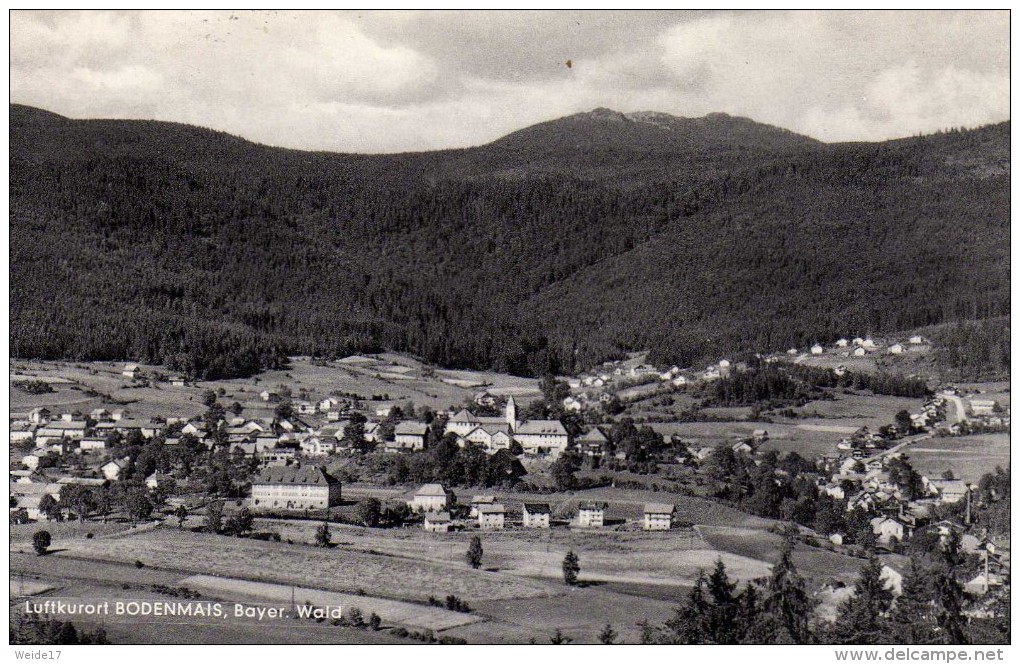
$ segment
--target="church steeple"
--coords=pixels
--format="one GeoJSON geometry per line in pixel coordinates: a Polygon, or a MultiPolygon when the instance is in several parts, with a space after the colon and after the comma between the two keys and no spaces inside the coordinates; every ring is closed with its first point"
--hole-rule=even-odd
{"type": "Polygon", "coordinates": [[[507,401],[505,412],[506,421],[510,427],[511,431],[515,431],[517,426],[517,412],[515,400],[511,394],[507,401]]]}

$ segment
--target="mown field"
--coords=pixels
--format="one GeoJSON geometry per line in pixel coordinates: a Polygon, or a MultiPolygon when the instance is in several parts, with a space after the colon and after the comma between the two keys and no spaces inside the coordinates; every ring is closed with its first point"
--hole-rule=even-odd
{"type": "MultiPolygon", "coordinates": [[[[191,417],[205,411],[200,400],[207,389],[225,390],[219,401],[228,404],[237,401],[245,407],[245,417],[272,416],[272,406],[259,401],[258,394],[265,389],[290,388],[296,400],[303,391],[310,400],[318,401],[334,393],[356,394],[374,408],[411,401],[418,407],[428,406],[434,409],[458,407],[482,389],[498,394],[511,395],[525,403],[539,394],[536,380],[489,372],[430,370],[420,362],[398,354],[386,353],[378,356],[356,356],[321,366],[313,365],[309,358],[292,357],[290,367],[284,370],[265,372],[251,378],[205,382],[184,387],[174,387],[167,383],[157,383],[152,387],[140,387],[120,374],[124,362],[91,362],[87,363],[16,361],[11,370],[11,408],[13,412],[26,412],[36,407],[48,407],[59,412],[77,409],[84,412],[100,407],[124,409],[136,417],[191,417]],[[55,392],[35,395],[13,386],[15,382],[45,380],[55,392]],[[384,395],[389,399],[372,401],[373,397],[384,395]]],[[[172,373],[164,368],[141,365],[144,372],[172,373]]]]}
{"type": "Polygon", "coordinates": [[[1006,433],[997,433],[955,437],[932,438],[906,449],[910,462],[917,471],[933,479],[940,478],[945,470],[951,470],[956,477],[965,481],[976,483],[984,473],[994,472],[995,466],[1010,467],[1010,435],[1006,433]]]}
{"type": "MultiPolygon", "coordinates": [[[[547,595],[555,591],[548,584],[511,575],[496,575],[469,569],[464,565],[455,565],[353,551],[343,547],[324,549],[304,545],[269,542],[182,531],[175,528],[161,528],[118,539],[66,541],[58,555],[131,563],[137,560],[148,566],[199,573],[318,588],[340,592],[367,592],[380,597],[421,601],[432,595],[439,596],[454,594],[471,601],[547,595]]],[[[27,553],[30,544],[13,548],[27,553]]]]}

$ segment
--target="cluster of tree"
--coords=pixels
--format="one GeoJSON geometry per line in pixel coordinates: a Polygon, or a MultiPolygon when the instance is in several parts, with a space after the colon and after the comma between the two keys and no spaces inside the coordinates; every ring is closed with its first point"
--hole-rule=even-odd
{"type": "Polygon", "coordinates": [[[730,580],[721,559],[710,574],[700,574],[692,590],[671,619],[660,625],[643,624],[643,643],[690,644],[803,644],[814,643],[847,645],[1008,643],[1009,639],[1008,599],[998,600],[994,618],[974,621],[966,617],[970,602],[959,579],[963,564],[957,536],[934,548],[926,559],[912,557],[910,569],[903,577],[901,593],[895,597],[882,574],[882,565],[874,556],[862,567],[850,597],[839,605],[835,622],[828,623],[815,618],[816,603],[793,563],[792,544],[787,542],[769,577],[748,583],[738,592],[738,584],[730,580]]]}
{"type": "Polygon", "coordinates": [[[736,370],[707,384],[702,388],[703,406],[732,406],[763,405],[767,408],[777,408],[792,405],[803,405],[809,401],[832,397],[812,382],[797,379],[785,364],[759,362],[755,361],[745,370],[736,370]]]}
{"type": "Polygon", "coordinates": [[[736,452],[729,446],[724,445],[715,449],[705,461],[703,468],[713,498],[724,500],[756,515],[792,521],[810,526],[814,521],[819,497],[816,483],[817,471],[813,464],[793,451],[780,456],[776,451],[771,450],[755,457],[736,452]]]}
{"type": "Polygon", "coordinates": [[[500,450],[490,455],[474,445],[459,447],[454,434],[444,434],[445,418],[435,420],[429,428],[427,449],[424,454],[404,455],[377,454],[366,460],[374,472],[384,474],[389,484],[423,483],[438,482],[447,486],[512,487],[527,473],[520,462],[510,450],[500,450]]]}
{"type": "Polygon", "coordinates": [[[1010,376],[1010,321],[1008,317],[977,321],[960,321],[926,330],[925,334],[934,342],[937,365],[946,370],[946,377],[955,380],[989,380],[1010,376]]]}
{"type": "Polygon", "coordinates": [[[287,353],[327,357],[389,349],[408,351],[442,366],[494,369],[522,375],[569,372],[632,349],[652,349],[652,362],[688,365],[741,350],[767,351],[838,336],[848,329],[883,331],[1009,315],[1008,173],[993,169],[978,176],[954,164],[990,162],[1008,141],[1009,123],[971,132],[880,144],[826,145],[770,139],[737,149],[719,143],[724,132],[696,144],[719,145],[719,150],[673,145],[651,150],[628,134],[582,155],[560,142],[519,151],[496,145],[452,152],[372,157],[278,150],[195,128],[148,122],[67,120],[12,106],[11,157],[11,353],[18,357],[143,360],[202,378],[237,376],[284,365],[287,353]]]}
{"type": "Polygon", "coordinates": [[[23,614],[10,622],[9,641],[10,645],[109,645],[110,642],[104,629],[87,630],[78,628],[71,621],[64,621],[32,614],[23,614]]]}

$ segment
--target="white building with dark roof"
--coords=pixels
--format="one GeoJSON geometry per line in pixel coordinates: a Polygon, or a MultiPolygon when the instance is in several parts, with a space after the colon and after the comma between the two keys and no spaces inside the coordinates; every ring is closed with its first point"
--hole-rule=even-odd
{"type": "Polygon", "coordinates": [[[274,466],[265,469],[252,483],[251,506],[256,509],[265,510],[279,509],[284,510],[324,509],[341,504],[341,482],[321,468],[310,466],[274,466]]]}

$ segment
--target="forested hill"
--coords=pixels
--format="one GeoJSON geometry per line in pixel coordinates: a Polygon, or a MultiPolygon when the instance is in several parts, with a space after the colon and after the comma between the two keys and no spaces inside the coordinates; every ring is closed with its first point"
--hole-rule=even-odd
{"type": "Polygon", "coordinates": [[[651,113],[625,115],[602,109],[534,126],[479,148],[398,155],[349,155],[270,148],[207,129],[151,121],[71,120],[40,110],[11,105],[11,350],[18,357],[138,360],[165,364],[198,377],[238,375],[278,365],[287,354],[331,356],[386,348],[410,352],[440,364],[534,374],[585,366],[627,350],[651,348],[654,360],[689,364],[728,353],[774,349],[837,337],[1009,315],[1009,124],[875,144],[824,144],[784,130],[719,114],[693,120],[651,113]]]}

